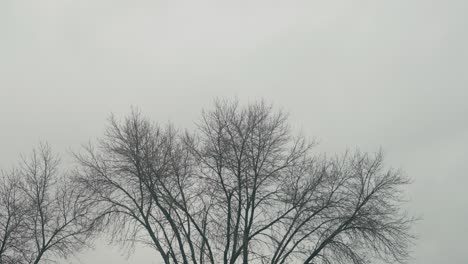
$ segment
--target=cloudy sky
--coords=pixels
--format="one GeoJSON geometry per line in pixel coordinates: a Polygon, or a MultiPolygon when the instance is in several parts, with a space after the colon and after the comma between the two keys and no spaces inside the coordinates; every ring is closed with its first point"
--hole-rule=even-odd
{"type": "MultiPolygon", "coordinates": [[[[452,0],[361,0],[294,1],[256,0],[245,1],[88,0],[0,0],[0,167],[7,168],[16,162],[20,153],[26,153],[41,140],[47,140],[58,153],[65,153],[102,134],[106,119],[111,112],[121,115],[129,112],[131,106],[137,106],[151,119],[164,123],[170,121],[181,127],[191,127],[199,117],[202,108],[209,108],[215,97],[239,98],[242,103],[262,98],[291,113],[291,122],[298,130],[321,141],[320,151],[339,153],[347,148],[374,151],[384,148],[389,165],[402,168],[415,182],[408,188],[409,210],[424,219],[414,228],[420,237],[414,249],[414,264],[467,264],[466,241],[468,234],[468,174],[468,2],[452,0]]],[[[107,246],[105,241],[98,241],[96,250],[83,252],[76,263],[101,264],[159,263],[155,252],[139,247],[129,259],[116,247],[107,246]]]]}

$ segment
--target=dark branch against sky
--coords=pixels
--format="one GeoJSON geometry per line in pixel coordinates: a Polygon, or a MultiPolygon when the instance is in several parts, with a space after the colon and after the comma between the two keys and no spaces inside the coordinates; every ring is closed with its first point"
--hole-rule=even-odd
{"type": "MultiPolygon", "coordinates": [[[[414,264],[445,262],[459,264],[466,263],[464,239],[468,234],[465,224],[468,220],[466,186],[468,131],[466,98],[468,46],[466,34],[467,22],[465,12],[468,4],[462,1],[363,1],[359,2],[335,1],[320,3],[311,1],[275,2],[268,1],[220,3],[216,1],[189,1],[174,3],[167,1],[27,1],[7,0],[0,3],[0,107],[1,132],[0,167],[7,168],[16,161],[19,153],[26,153],[40,140],[48,140],[55,149],[64,152],[100,135],[109,113],[127,113],[131,105],[137,106],[152,119],[163,123],[169,120],[183,127],[192,127],[202,108],[210,105],[214,97],[237,97],[242,101],[264,98],[291,113],[291,122],[307,136],[315,137],[320,142],[319,149],[332,153],[339,153],[344,149],[358,147],[364,151],[385,150],[388,163],[401,168],[415,181],[408,188],[411,211],[425,218],[415,227],[420,238],[414,250],[414,264]]],[[[96,250],[82,254],[83,263],[100,263],[110,255],[112,263],[151,263],[154,253],[150,250],[138,248],[135,256],[125,260],[118,249],[107,247],[103,241],[96,250]]]]}

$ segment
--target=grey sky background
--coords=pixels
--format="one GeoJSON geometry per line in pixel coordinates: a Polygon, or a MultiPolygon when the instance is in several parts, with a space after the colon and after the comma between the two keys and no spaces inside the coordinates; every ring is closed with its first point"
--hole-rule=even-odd
{"type": "MultiPolygon", "coordinates": [[[[101,135],[110,112],[120,115],[128,113],[132,105],[139,107],[146,116],[163,123],[170,121],[183,128],[190,128],[199,117],[202,108],[209,108],[215,97],[229,98],[238,97],[242,103],[262,98],[291,113],[291,124],[303,133],[321,141],[317,151],[340,153],[348,148],[375,151],[383,147],[389,165],[402,168],[415,182],[408,188],[409,211],[424,218],[414,229],[421,236],[414,249],[414,264],[468,264],[466,249],[468,214],[468,151],[468,2],[451,0],[329,1],[254,1],[62,0],[0,0],[0,168],[7,168],[17,162],[19,153],[27,153],[41,140],[47,140],[57,152],[66,154],[68,149],[79,149],[80,145],[101,135]]],[[[138,247],[133,256],[127,259],[119,248],[106,245],[105,241],[99,241],[96,249],[82,253],[76,263],[99,264],[159,263],[153,250],[138,247]]]]}

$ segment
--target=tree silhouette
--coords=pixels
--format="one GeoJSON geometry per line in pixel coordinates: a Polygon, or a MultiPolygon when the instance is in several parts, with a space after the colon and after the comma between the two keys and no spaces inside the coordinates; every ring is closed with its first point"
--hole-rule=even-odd
{"type": "Polygon", "coordinates": [[[2,178],[0,180],[0,263],[10,264],[19,263],[22,253],[22,247],[26,240],[24,234],[26,228],[25,223],[28,212],[24,197],[21,192],[19,179],[17,171],[13,170],[10,172],[3,172],[2,178]]]}
{"type": "Polygon", "coordinates": [[[182,133],[171,126],[162,127],[150,121],[135,111],[121,121],[112,116],[104,137],[95,145],[90,144],[76,157],[81,165],[75,178],[83,194],[92,199],[96,220],[111,236],[112,240],[131,247],[137,242],[152,246],[157,250],[165,263],[224,264],[245,263],[370,263],[375,259],[404,263],[408,258],[409,248],[414,238],[409,231],[414,220],[401,209],[402,189],[409,181],[400,171],[385,167],[382,153],[371,154],[356,152],[330,158],[314,153],[314,144],[301,135],[294,135],[289,127],[287,115],[262,102],[241,106],[238,102],[217,101],[212,110],[205,111],[195,130],[182,133]]]}
{"type": "Polygon", "coordinates": [[[0,192],[0,205],[2,209],[0,215],[0,223],[2,239],[0,241],[0,263],[31,264],[41,263],[53,256],[66,257],[74,254],[83,247],[90,244],[90,238],[94,233],[94,224],[93,214],[90,214],[91,204],[89,199],[79,192],[79,188],[75,188],[69,177],[59,171],[59,158],[53,154],[49,146],[42,143],[39,148],[32,151],[31,155],[23,159],[19,166],[10,172],[3,175],[3,181],[0,192]]]}

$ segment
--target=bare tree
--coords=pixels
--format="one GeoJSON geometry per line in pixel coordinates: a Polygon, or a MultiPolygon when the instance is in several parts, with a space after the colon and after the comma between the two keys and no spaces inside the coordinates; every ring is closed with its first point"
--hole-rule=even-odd
{"type": "Polygon", "coordinates": [[[65,175],[61,175],[58,169],[59,159],[53,155],[48,145],[42,144],[38,150],[34,150],[30,157],[24,158],[20,166],[2,183],[1,198],[2,213],[0,217],[2,228],[2,255],[1,263],[30,264],[43,263],[52,256],[66,257],[73,254],[83,246],[89,243],[88,238],[92,234],[93,222],[88,212],[90,205],[82,194],[72,186],[70,181],[65,175]]]}
{"type": "Polygon", "coordinates": [[[10,264],[19,263],[21,256],[21,250],[25,240],[24,234],[25,228],[24,222],[26,218],[27,212],[26,204],[23,198],[19,184],[17,171],[13,170],[10,172],[3,172],[0,181],[0,263],[10,264]]]}
{"type": "Polygon", "coordinates": [[[100,143],[98,151],[91,146],[87,147],[86,154],[76,156],[84,167],[78,180],[83,185],[83,189],[95,197],[95,202],[101,206],[98,211],[103,212],[98,218],[110,227],[113,240],[133,243],[138,241],[151,245],[159,252],[165,263],[188,263],[193,260],[196,264],[198,247],[207,242],[201,242],[199,237],[193,234],[202,232],[202,224],[198,225],[194,218],[199,218],[200,209],[196,207],[204,204],[193,201],[198,199],[197,191],[198,185],[195,181],[190,169],[193,165],[190,155],[176,137],[176,131],[170,127],[163,129],[142,118],[139,113],[133,112],[131,116],[120,123],[112,117],[105,137],[100,143]],[[145,231],[144,236],[141,231],[145,231]]]}
{"type": "Polygon", "coordinates": [[[76,155],[81,167],[77,180],[101,213],[96,218],[103,224],[107,224],[112,238],[126,245],[142,242],[154,247],[166,263],[223,263],[227,264],[242,263],[368,263],[377,258],[389,262],[406,262],[413,237],[409,230],[414,220],[401,209],[402,187],[409,182],[400,171],[385,168],[382,154],[348,153],[340,157],[331,158],[313,153],[314,143],[292,133],[288,124],[287,115],[262,102],[242,107],[236,102],[224,102],[218,101],[212,110],[203,113],[203,118],[194,132],[179,133],[172,127],[163,128],[147,120],[135,111],[121,122],[112,116],[105,136],[97,146],[88,145],[84,154],[76,155]]]}

